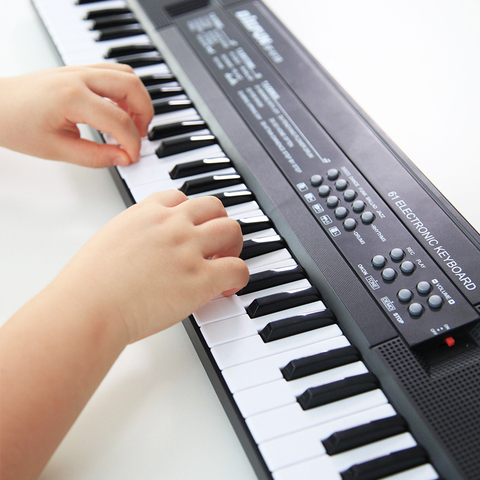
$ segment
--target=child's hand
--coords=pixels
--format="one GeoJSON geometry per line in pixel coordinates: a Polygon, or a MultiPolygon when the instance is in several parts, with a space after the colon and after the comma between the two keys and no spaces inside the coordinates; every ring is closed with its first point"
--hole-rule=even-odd
{"type": "Polygon", "coordinates": [[[0,80],[0,104],[2,108],[0,119],[0,145],[24,153],[48,159],[61,160],[92,167],[102,167],[114,165],[127,165],[138,160],[141,136],[145,136],[153,114],[153,109],[149,95],[142,83],[129,66],[111,63],[87,66],[63,67],[0,80]],[[81,138],[76,124],[87,124],[101,131],[111,133],[122,147],[104,144],[100,145],[81,138]]]}
{"type": "Polygon", "coordinates": [[[73,294],[99,307],[103,316],[111,318],[117,324],[123,320],[126,324],[129,343],[160,331],[182,320],[198,308],[220,294],[231,294],[240,289],[248,282],[249,274],[245,264],[239,257],[243,240],[238,222],[228,218],[222,204],[215,197],[204,197],[188,200],[184,194],[178,191],[168,191],[153,195],[144,201],[129,208],[108,224],[83,247],[57,279],[64,286],[69,286],[73,294]]]}

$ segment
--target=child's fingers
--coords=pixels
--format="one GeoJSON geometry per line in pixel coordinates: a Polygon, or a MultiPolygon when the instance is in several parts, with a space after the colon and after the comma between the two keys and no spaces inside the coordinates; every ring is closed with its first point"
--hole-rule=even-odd
{"type": "Polygon", "coordinates": [[[249,277],[249,271],[247,266],[244,261],[236,257],[224,257],[211,260],[205,262],[206,268],[209,272],[209,278],[211,279],[214,296],[218,296],[219,294],[230,295],[241,289],[248,283],[249,277]]]}
{"type": "Polygon", "coordinates": [[[205,196],[201,197],[197,197],[190,199],[190,201],[182,207],[194,225],[200,225],[213,219],[221,217],[226,217],[227,213],[224,206],[218,198],[210,196],[205,196]]]}
{"type": "Polygon", "coordinates": [[[117,158],[125,159],[126,162],[130,162],[124,150],[116,145],[102,144],[98,144],[92,141],[72,136],[63,135],[61,139],[55,139],[55,154],[48,157],[59,160],[66,159],[71,163],[93,168],[100,168],[109,167],[115,164],[117,158]]]}
{"type": "Polygon", "coordinates": [[[188,197],[182,192],[178,190],[167,190],[161,192],[155,193],[151,195],[144,200],[144,202],[152,202],[157,203],[164,207],[175,207],[188,200],[188,197]]]}
{"type": "Polygon", "coordinates": [[[126,66],[122,66],[127,68],[121,70],[117,67],[95,68],[87,70],[85,80],[89,88],[95,93],[103,97],[109,98],[120,105],[122,109],[126,110],[132,118],[137,126],[142,137],[148,133],[148,126],[153,116],[153,108],[149,94],[138,77],[133,72],[133,68],[126,66]]]}
{"type": "Polygon", "coordinates": [[[199,233],[199,243],[204,258],[230,257],[238,257],[242,250],[243,246],[243,239],[240,226],[235,220],[227,217],[213,219],[196,227],[199,233]]]}
{"type": "Polygon", "coordinates": [[[124,154],[119,148],[118,153],[124,157],[128,156],[125,160],[124,165],[128,165],[130,161],[135,162],[139,159],[139,153],[141,144],[141,140],[139,132],[131,117],[123,110],[113,103],[101,97],[90,92],[83,100],[78,99],[72,107],[75,117],[69,118],[72,123],[85,123],[103,132],[110,133],[123,148],[124,154]]]}

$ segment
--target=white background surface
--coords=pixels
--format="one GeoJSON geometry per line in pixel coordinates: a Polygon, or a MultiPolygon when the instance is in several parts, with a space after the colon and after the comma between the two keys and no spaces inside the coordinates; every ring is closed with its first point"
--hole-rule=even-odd
{"type": "MultiPolygon", "coordinates": [[[[400,2],[341,0],[268,0],[268,4],[314,54],[327,70],[466,216],[480,230],[478,196],[480,137],[480,3],[470,0],[441,1],[411,0],[400,2]]],[[[178,326],[127,348],[114,366],[45,470],[42,480],[73,479],[246,479],[255,477],[182,326],[178,326]]],[[[40,160],[0,149],[0,324],[51,280],[80,247],[110,219],[125,208],[107,170],[96,171],[61,163],[40,160]]],[[[14,75],[59,65],[57,57],[28,0],[0,0],[0,76],[14,75]]]]}

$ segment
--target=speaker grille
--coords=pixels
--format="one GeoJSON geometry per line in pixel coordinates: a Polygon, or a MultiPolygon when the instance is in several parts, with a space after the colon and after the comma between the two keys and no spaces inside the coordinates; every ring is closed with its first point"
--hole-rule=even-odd
{"type": "Polygon", "coordinates": [[[480,480],[480,349],[475,347],[443,363],[431,366],[419,354],[414,356],[400,339],[395,339],[375,348],[388,365],[443,443],[447,446],[457,464],[468,480],[480,480]]]}

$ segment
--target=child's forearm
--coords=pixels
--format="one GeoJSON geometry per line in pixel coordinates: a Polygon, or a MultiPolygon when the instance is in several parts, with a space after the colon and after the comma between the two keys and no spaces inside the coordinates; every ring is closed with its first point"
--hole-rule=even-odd
{"type": "Polygon", "coordinates": [[[64,277],[55,281],[27,304],[8,321],[0,331],[0,354],[3,358],[0,382],[0,439],[0,469],[4,480],[37,478],[53,453],[107,372],[128,342],[126,328],[108,312],[103,310],[101,305],[89,303],[86,299],[76,295],[74,284],[64,277]]]}
{"type": "Polygon", "coordinates": [[[107,372],[126,345],[158,332],[180,321],[208,301],[222,293],[230,295],[247,284],[249,273],[246,264],[238,258],[244,242],[239,224],[228,217],[220,201],[213,197],[202,197],[189,200],[180,191],[168,191],[153,195],[144,201],[128,209],[106,225],[79,251],[52,283],[9,320],[0,330],[0,422],[0,457],[2,480],[36,478],[107,372]]]}

